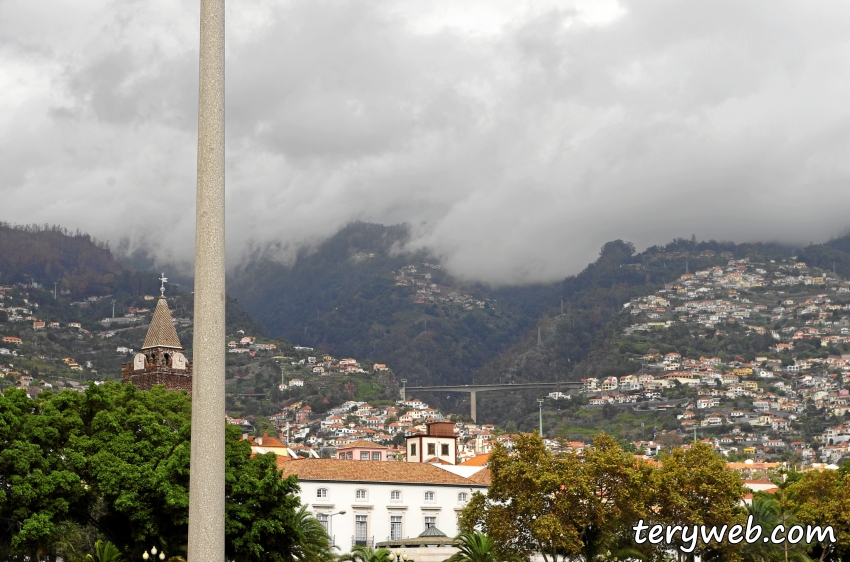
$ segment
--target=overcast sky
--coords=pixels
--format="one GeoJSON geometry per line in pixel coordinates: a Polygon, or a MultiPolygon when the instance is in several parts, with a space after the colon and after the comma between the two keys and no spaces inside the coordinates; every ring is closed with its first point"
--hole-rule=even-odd
{"type": "MultiPolygon", "coordinates": [[[[353,2],[230,0],[227,15],[227,228],[229,264],[237,264],[247,248],[279,241],[283,260],[299,245],[316,243],[352,220],[413,224],[416,245],[431,247],[454,273],[490,282],[549,281],[579,271],[606,241],[622,237],[641,248],[679,237],[806,243],[842,234],[850,224],[850,33],[850,4],[845,2],[721,1],[548,2],[484,1],[353,2]]],[[[0,220],[16,223],[55,223],[84,230],[116,247],[122,237],[168,261],[190,259],[193,253],[197,125],[198,0],[0,0],[0,220]]]]}

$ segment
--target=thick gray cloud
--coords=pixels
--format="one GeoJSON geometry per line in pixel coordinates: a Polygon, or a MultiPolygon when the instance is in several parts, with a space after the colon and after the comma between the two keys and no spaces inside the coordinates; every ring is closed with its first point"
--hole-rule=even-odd
{"type": "MultiPolygon", "coordinates": [[[[679,236],[806,243],[842,233],[849,224],[845,194],[850,178],[850,66],[850,7],[846,3],[625,1],[619,2],[346,2],[248,0],[228,5],[228,241],[230,263],[237,264],[247,249],[274,243],[279,259],[288,259],[297,247],[318,242],[352,219],[415,225],[414,246],[432,248],[452,271],[470,278],[496,282],[552,280],[581,269],[605,241],[621,237],[644,247],[679,236]]],[[[77,2],[0,0],[0,193],[5,221],[59,223],[114,242],[127,237],[130,249],[149,246],[161,260],[190,260],[194,242],[198,2],[124,0],[77,2]]]]}

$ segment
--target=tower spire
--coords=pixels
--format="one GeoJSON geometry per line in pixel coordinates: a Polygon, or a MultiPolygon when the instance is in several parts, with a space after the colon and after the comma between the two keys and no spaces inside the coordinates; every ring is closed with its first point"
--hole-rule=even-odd
{"type": "Polygon", "coordinates": [[[176,331],[166,299],[163,294],[158,300],[144,343],[141,349],[143,350],[157,347],[170,348],[182,350],[183,349],[176,331]]]}
{"type": "Polygon", "coordinates": [[[168,280],[169,279],[165,277],[164,273],[165,272],[161,273],[161,277],[159,279],[161,282],[161,297],[164,297],[164,293],[165,289],[164,285],[168,280]]]}

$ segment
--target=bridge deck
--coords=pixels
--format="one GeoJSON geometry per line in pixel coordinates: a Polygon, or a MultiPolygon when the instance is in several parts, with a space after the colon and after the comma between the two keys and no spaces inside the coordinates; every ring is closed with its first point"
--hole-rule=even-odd
{"type": "Polygon", "coordinates": [[[499,390],[516,390],[546,387],[581,388],[583,383],[571,381],[569,382],[551,382],[529,383],[505,384],[473,385],[457,385],[406,387],[406,390],[425,391],[470,392],[494,391],[499,390]]]}

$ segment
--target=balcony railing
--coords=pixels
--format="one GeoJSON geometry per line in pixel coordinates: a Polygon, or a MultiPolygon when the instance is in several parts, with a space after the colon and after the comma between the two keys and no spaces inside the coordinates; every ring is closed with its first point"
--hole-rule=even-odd
{"type": "Polygon", "coordinates": [[[374,547],[374,536],[372,537],[358,538],[352,535],[352,547],[357,546],[374,547]]]}

